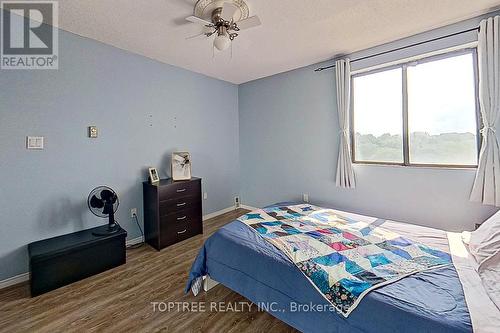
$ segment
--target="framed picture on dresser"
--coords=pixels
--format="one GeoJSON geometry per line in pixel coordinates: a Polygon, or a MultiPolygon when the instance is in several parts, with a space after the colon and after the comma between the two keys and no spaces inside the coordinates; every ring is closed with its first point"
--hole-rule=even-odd
{"type": "Polygon", "coordinates": [[[160,179],[159,178],[158,173],[156,168],[151,167],[150,169],[149,167],[149,180],[151,184],[155,184],[159,182],[160,179]]]}
{"type": "Polygon", "coordinates": [[[191,157],[189,152],[173,152],[171,159],[171,173],[173,181],[185,180],[189,180],[192,178],[191,171],[191,157]]]}

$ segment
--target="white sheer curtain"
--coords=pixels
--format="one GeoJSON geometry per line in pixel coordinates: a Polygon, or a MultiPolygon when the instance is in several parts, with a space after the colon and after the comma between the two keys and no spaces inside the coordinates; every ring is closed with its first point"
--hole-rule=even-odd
{"type": "Polygon", "coordinates": [[[479,163],[470,199],[484,204],[500,206],[500,151],[498,138],[496,133],[498,120],[500,112],[500,31],[499,16],[481,21],[478,43],[479,79],[479,89],[480,107],[483,125],[481,130],[482,136],[482,145],[479,159],[479,163]]]}
{"type": "Polygon", "coordinates": [[[350,114],[349,110],[350,106],[351,83],[350,72],[350,64],[349,59],[337,60],[335,64],[336,70],[336,89],[338,116],[340,129],[340,141],[336,180],[336,184],[338,187],[349,188],[355,188],[355,179],[352,164],[350,144],[350,129],[349,118],[350,114]]]}

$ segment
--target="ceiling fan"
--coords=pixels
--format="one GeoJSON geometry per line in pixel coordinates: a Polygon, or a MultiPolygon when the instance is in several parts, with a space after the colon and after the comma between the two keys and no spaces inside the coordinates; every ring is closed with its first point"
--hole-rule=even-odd
{"type": "Polygon", "coordinates": [[[199,0],[196,4],[194,10],[194,15],[187,17],[186,20],[193,23],[199,24],[211,30],[192,37],[204,36],[209,37],[216,34],[213,46],[220,51],[226,50],[231,44],[234,39],[238,36],[240,31],[259,26],[261,22],[258,16],[253,16],[249,17],[249,10],[247,4],[242,0],[199,0]]]}

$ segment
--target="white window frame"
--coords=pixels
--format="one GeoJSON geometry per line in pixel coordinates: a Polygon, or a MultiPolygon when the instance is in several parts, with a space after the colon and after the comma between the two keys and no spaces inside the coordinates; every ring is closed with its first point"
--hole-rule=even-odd
{"type": "Polygon", "coordinates": [[[353,83],[354,78],[398,68],[402,68],[402,114],[403,162],[370,161],[356,160],[354,116],[354,89],[351,90],[350,117],[350,138],[352,162],[356,164],[387,165],[413,167],[429,167],[452,168],[477,168],[481,143],[481,137],[480,130],[481,118],[479,110],[479,85],[478,70],[477,47],[465,47],[457,50],[414,58],[394,64],[382,65],[378,66],[374,69],[355,71],[351,76],[351,87],[354,87],[353,83]],[[408,110],[407,67],[457,56],[464,54],[472,54],[475,89],[475,101],[477,150],[478,158],[475,165],[461,164],[440,164],[434,163],[430,164],[410,163],[409,143],[408,110]]]}

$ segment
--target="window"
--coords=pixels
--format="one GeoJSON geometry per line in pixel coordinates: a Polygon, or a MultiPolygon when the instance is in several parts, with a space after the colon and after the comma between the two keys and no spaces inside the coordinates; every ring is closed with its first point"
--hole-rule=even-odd
{"type": "Polygon", "coordinates": [[[354,114],[355,134],[355,144],[356,160],[362,161],[404,163],[403,150],[403,141],[402,137],[403,133],[402,93],[402,68],[394,69],[363,76],[356,77],[354,81],[353,92],[355,88],[354,99],[354,104],[355,110],[354,114]]]}
{"type": "Polygon", "coordinates": [[[353,98],[352,136],[353,158],[354,162],[407,165],[425,165],[471,167],[477,166],[478,152],[476,71],[476,57],[474,51],[468,50],[439,56],[352,76],[353,98]]]}

